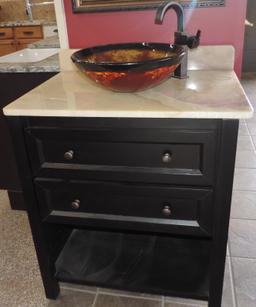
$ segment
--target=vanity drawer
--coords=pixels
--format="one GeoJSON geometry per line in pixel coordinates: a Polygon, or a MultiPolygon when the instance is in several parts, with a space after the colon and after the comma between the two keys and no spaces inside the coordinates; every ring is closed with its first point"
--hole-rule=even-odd
{"type": "Polygon", "coordinates": [[[35,181],[36,190],[38,197],[42,219],[49,222],[71,224],[76,226],[81,225],[97,227],[119,228],[147,231],[155,231],[180,234],[207,236],[211,236],[212,224],[212,190],[206,189],[175,188],[166,186],[125,184],[93,181],[79,181],[75,180],[65,181],[61,179],[47,179],[37,178],[35,181]]]}
{"type": "Polygon", "coordinates": [[[13,33],[13,29],[11,27],[1,28],[0,26],[0,40],[3,39],[10,39],[14,37],[13,33]]]}
{"type": "Polygon", "coordinates": [[[163,129],[129,129],[108,130],[104,131],[98,130],[75,130],[31,128],[26,130],[28,150],[34,175],[42,177],[56,176],[61,177],[70,175],[93,180],[102,180],[152,182],[179,184],[188,184],[211,185],[214,179],[216,140],[215,131],[205,130],[198,131],[163,129]]]}
{"type": "Polygon", "coordinates": [[[21,27],[15,27],[14,29],[15,37],[19,39],[20,38],[43,38],[42,26],[23,26],[21,27]]]}

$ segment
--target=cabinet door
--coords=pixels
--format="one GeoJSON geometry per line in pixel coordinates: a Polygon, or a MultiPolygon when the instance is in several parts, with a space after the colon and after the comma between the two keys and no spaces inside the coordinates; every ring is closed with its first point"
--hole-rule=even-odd
{"type": "Polygon", "coordinates": [[[20,40],[16,40],[16,50],[21,50],[27,48],[28,44],[34,43],[34,42],[38,40],[39,39],[18,39],[20,40]]]}
{"type": "Polygon", "coordinates": [[[12,53],[16,51],[16,45],[14,40],[0,40],[0,56],[2,56],[7,54],[12,53]]]}

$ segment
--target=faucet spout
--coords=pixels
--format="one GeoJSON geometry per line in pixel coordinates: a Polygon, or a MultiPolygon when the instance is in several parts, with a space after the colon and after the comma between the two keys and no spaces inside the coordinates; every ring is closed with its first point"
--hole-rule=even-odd
{"type": "Polygon", "coordinates": [[[196,35],[190,36],[183,31],[185,31],[184,26],[184,10],[182,6],[178,3],[173,1],[166,1],[160,5],[157,10],[155,20],[155,24],[162,24],[165,15],[168,10],[172,9],[176,12],[177,16],[177,24],[178,30],[174,34],[174,44],[181,46],[184,48],[185,55],[182,60],[180,64],[174,72],[173,76],[180,79],[187,78],[187,71],[188,47],[191,49],[199,47],[200,42],[200,38],[201,32],[199,29],[196,35]]]}
{"type": "Polygon", "coordinates": [[[184,32],[184,10],[182,6],[179,3],[171,1],[172,2],[166,1],[168,2],[163,2],[158,8],[156,13],[155,22],[157,24],[162,24],[164,17],[166,13],[169,9],[173,9],[176,12],[177,16],[178,31],[180,32],[184,32]]]}

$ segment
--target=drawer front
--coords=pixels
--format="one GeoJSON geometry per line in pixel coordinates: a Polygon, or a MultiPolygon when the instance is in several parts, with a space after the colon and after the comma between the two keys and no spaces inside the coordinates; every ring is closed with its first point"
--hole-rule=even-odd
{"type": "Polygon", "coordinates": [[[36,38],[31,38],[29,39],[20,39],[16,40],[16,46],[17,50],[22,50],[28,47],[26,46],[29,44],[31,44],[35,42],[39,40],[36,38]]]}
{"type": "Polygon", "coordinates": [[[3,56],[11,53],[16,51],[16,44],[14,40],[1,40],[0,38],[0,56],[3,56]]]}
{"type": "Polygon", "coordinates": [[[31,155],[32,168],[36,176],[49,177],[53,172],[55,177],[57,172],[62,177],[74,173],[78,176],[82,174],[82,178],[97,180],[120,180],[167,183],[211,185],[214,177],[216,137],[215,131],[193,131],[161,129],[131,129],[123,131],[118,130],[100,131],[85,131],[75,130],[31,128],[26,130],[28,151],[31,155]]]}
{"type": "Polygon", "coordinates": [[[15,36],[17,39],[20,38],[43,38],[43,34],[41,26],[28,26],[26,27],[15,27],[14,30],[15,36]]]}
{"type": "Polygon", "coordinates": [[[173,188],[171,187],[151,185],[139,185],[91,181],[66,181],[59,179],[41,179],[39,178],[35,180],[36,189],[39,201],[42,219],[50,222],[78,224],[100,227],[125,227],[146,231],[155,231],[206,236],[210,236],[212,225],[211,219],[212,215],[212,191],[208,189],[173,188]]]}
{"type": "Polygon", "coordinates": [[[0,28],[0,40],[5,39],[10,39],[14,37],[13,33],[13,29],[10,27],[8,28],[0,28]]]}

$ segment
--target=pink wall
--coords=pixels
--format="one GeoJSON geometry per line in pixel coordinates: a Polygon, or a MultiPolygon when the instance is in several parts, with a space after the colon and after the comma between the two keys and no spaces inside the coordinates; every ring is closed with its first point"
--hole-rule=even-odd
{"type": "MultiPolygon", "coordinates": [[[[168,42],[172,41],[176,23],[174,12],[170,11],[167,14],[163,25],[154,25],[155,10],[103,13],[77,14],[72,14],[71,0],[64,0],[70,48],[79,48],[103,44],[123,42],[150,41],[148,42],[168,42]]],[[[226,0],[226,8],[213,8],[207,9],[205,8],[192,10],[188,9],[185,11],[186,17],[186,32],[195,33],[198,29],[202,29],[202,44],[208,45],[221,44],[233,45],[236,50],[236,57],[235,70],[240,76],[242,63],[244,32],[244,22],[246,14],[246,8],[247,0],[226,0]]]]}

